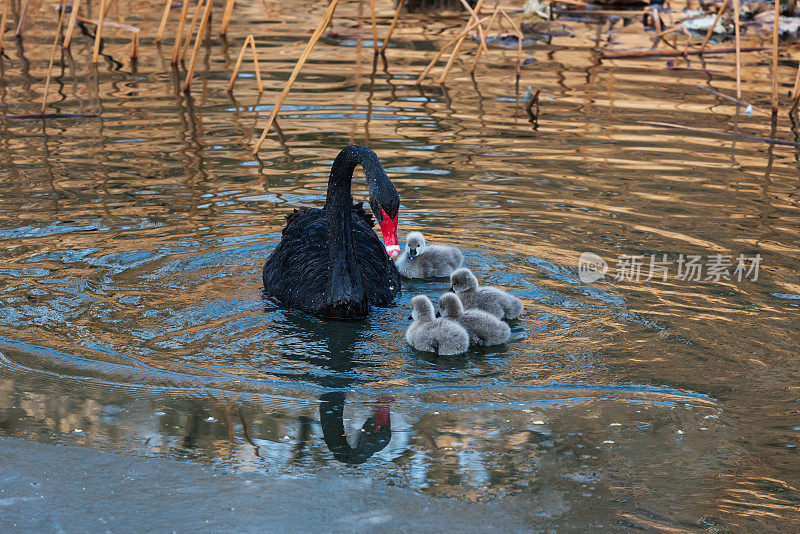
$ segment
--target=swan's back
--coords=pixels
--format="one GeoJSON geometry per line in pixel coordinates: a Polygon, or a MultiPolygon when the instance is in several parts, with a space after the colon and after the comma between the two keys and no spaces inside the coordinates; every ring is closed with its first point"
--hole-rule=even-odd
{"type": "Polygon", "coordinates": [[[352,268],[360,270],[364,286],[365,299],[354,302],[349,310],[327,309],[326,294],[330,285],[329,263],[330,259],[326,209],[304,208],[297,209],[288,216],[281,240],[265,263],[263,270],[264,291],[289,306],[316,315],[328,317],[357,318],[367,316],[370,305],[387,306],[393,301],[400,288],[399,273],[387,254],[383,244],[372,229],[372,221],[359,202],[351,208],[353,245],[357,263],[352,268]]]}

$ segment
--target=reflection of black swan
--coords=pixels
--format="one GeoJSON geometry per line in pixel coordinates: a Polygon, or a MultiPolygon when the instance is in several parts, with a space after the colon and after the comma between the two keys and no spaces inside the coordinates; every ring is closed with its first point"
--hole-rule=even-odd
{"type": "Polygon", "coordinates": [[[289,306],[323,317],[353,319],[367,317],[370,305],[388,306],[400,289],[400,276],[388,254],[400,253],[396,234],[399,205],[399,199],[396,189],[388,178],[375,153],[363,146],[351,145],[342,150],[333,162],[324,209],[300,208],[288,215],[281,241],[264,264],[263,279],[266,292],[289,306]],[[386,249],[372,229],[372,220],[360,204],[353,205],[351,193],[352,172],[359,163],[364,168],[369,188],[369,201],[373,214],[379,219],[386,249]]]}
{"type": "Polygon", "coordinates": [[[344,463],[353,464],[361,464],[365,462],[373,455],[387,446],[391,438],[391,429],[389,409],[385,404],[379,404],[375,409],[374,415],[367,419],[359,432],[356,446],[352,447],[348,444],[343,422],[343,415],[345,394],[338,392],[331,392],[321,395],[320,418],[324,440],[336,459],[344,463]]]}

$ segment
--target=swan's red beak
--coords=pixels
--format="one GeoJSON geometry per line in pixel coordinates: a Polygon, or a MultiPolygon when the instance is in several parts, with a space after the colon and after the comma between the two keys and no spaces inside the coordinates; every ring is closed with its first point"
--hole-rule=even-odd
{"type": "Polygon", "coordinates": [[[396,258],[400,253],[400,249],[397,232],[399,213],[392,219],[387,215],[385,211],[381,208],[382,219],[380,223],[384,244],[388,255],[392,258],[396,258]]]}

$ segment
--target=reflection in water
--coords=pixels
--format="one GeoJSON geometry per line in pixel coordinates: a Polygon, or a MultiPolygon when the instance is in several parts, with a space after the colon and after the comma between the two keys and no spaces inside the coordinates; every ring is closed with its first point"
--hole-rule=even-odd
{"type": "Polygon", "coordinates": [[[337,460],[349,464],[362,464],[375,454],[383,449],[389,444],[391,437],[391,425],[388,401],[381,402],[375,409],[373,416],[369,417],[357,434],[356,444],[353,448],[348,442],[343,420],[345,394],[338,392],[330,392],[322,395],[319,410],[324,441],[337,460]]]}
{"type": "MultiPolygon", "coordinates": [[[[521,86],[542,90],[539,129],[532,131],[513,87],[516,51],[494,50],[471,79],[471,58],[452,70],[445,88],[412,84],[439,42],[421,40],[420,28],[433,39],[463,24],[462,19],[403,18],[383,64],[368,65],[370,30],[325,38],[305,66],[258,161],[248,153],[322,6],[296,7],[270,1],[267,21],[261,4],[243,4],[229,35],[233,51],[250,32],[266,57],[263,98],[246,72],[231,97],[226,91],[228,55],[210,38],[190,97],[182,95],[183,66],[171,67],[161,50],[145,44],[135,72],[127,62],[128,39],[107,38],[102,62],[90,65],[91,37],[78,35],[56,74],[48,112],[97,112],[97,118],[0,122],[0,259],[0,433],[29,439],[195,461],[235,469],[302,475],[326,469],[362,475],[437,496],[476,500],[512,499],[543,528],[632,526],[657,530],[798,530],[797,318],[800,302],[797,170],[800,150],[641,128],[640,119],[786,139],[797,138],[797,117],[782,114],[769,126],[768,64],[757,53],[744,56],[745,99],[756,107],[750,118],[696,85],[733,95],[736,86],[729,58],[708,56],[676,69],[659,59],[606,60],[595,52],[648,45],[637,21],[626,27],[567,22],[569,33],[526,48],[521,86]],[[322,322],[263,300],[259,274],[292,205],[321,206],[332,159],[349,138],[365,136],[401,193],[401,232],[422,228],[433,240],[460,246],[481,281],[508,289],[525,301],[527,313],[513,328],[509,344],[454,359],[420,358],[403,343],[408,299],[417,294],[441,295],[447,283],[409,281],[395,305],[357,324],[322,322]],[[603,280],[587,286],[577,277],[576,257],[589,250],[613,264],[620,255],[762,254],[764,267],[758,281],[603,280]]],[[[45,17],[0,59],[0,102],[6,115],[29,113],[43,90],[53,28],[45,17]]],[[[356,27],[356,2],[339,5],[337,25],[356,27]]],[[[164,7],[149,1],[127,20],[137,25],[164,7]]],[[[795,74],[781,66],[782,80],[795,74]]]]}

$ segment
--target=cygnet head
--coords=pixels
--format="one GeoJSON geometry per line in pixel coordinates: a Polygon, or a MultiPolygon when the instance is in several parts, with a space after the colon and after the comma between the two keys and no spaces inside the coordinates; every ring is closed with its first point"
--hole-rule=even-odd
{"type": "Polygon", "coordinates": [[[472,272],[466,268],[461,268],[454,271],[451,275],[451,291],[458,293],[470,290],[478,289],[478,281],[472,272]]]}
{"type": "Polygon", "coordinates": [[[435,312],[433,304],[427,296],[419,295],[414,297],[410,300],[411,316],[414,321],[420,320],[425,321],[432,321],[434,318],[435,312]]]}
{"type": "Polygon", "coordinates": [[[455,293],[445,293],[440,297],[438,302],[442,317],[451,318],[455,319],[463,314],[463,307],[461,302],[455,293]]]}
{"type": "Polygon", "coordinates": [[[410,232],[406,238],[406,249],[409,259],[414,259],[416,256],[424,253],[426,248],[426,243],[423,234],[419,232],[410,232]]]}

